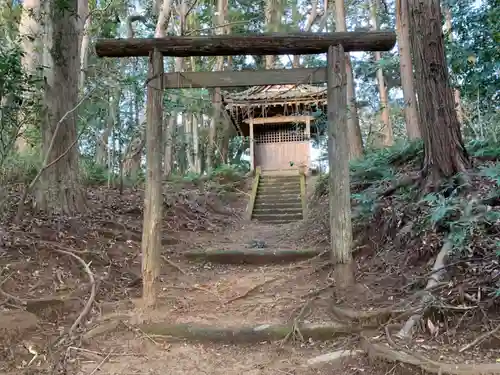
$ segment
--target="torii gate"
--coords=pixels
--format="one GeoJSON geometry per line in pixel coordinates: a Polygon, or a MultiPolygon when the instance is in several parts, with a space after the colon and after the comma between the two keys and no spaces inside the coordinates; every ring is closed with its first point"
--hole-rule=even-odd
{"type": "Polygon", "coordinates": [[[333,260],[340,264],[350,263],[352,239],[347,121],[347,105],[345,52],[358,51],[388,51],[394,47],[397,35],[393,32],[370,31],[360,32],[278,34],[219,35],[215,36],[114,39],[99,39],[95,46],[98,57],[128,57],[149,56],[149,71],[147,85],[147,109],[146,152],[147,166],[142,243],[143,300],[146,307],[153,307],[156,302],[156,290],[160,264],[162,206],[161,181],[163,94],[164,88],[183,88],[202,87],[206,88],[293,84],[303,80],[312,83],[328,82],[328,150],[330,166],[330,207],[338,207],[334,215],[330,209],[331,252],[333,260]],[[304,69],[266,70],[254,72],[202,72],[164,73],[163,56],[189,57],[194,56],[265,55],[288,55],[318,54],[327,52],[327,67],[322,69],[304,69]]]}

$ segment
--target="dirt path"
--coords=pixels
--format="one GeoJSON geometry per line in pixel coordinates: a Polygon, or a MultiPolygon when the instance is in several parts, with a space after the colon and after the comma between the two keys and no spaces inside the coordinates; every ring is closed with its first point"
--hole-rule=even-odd
{"type": "MultiPolygon", "coordinates": [[[[316,290],[328,291],[329,275],[316,267],[325,261],[320,259],[276,266],[251,266],[219,265],[182,262],[174,254],[184,250],[179,247],[169,257],[183,270],[184,274],[168,266],[162,278],[162,288],[159,307],[154,313],[145,315],[138,309],[124,309],[125,300],[110,306],[102,318],[114,314],[125,314],[130,317],[129,321],[202,324],[221,327],[254,326],[265,324],[285,324],[290,322],[307,302],[311,302],[311,293],[316,290]]],[[[250,345],[228,345],[208,343],[203,344],[177,341],[167,336],[150,335],[129,329],[126,325],[120,325],[114,331],[93,339],[88,349],[99,353],[103,359],[112,352],[100,369],[99,374],[231,374],[331,374],[332,364],[314,365],[308,363],[312,358],[345,347],[346,339],[333,339],[329,342],[317,342],[310,340],[303,342],[262,342],[250,345]]],[[[205,250],[233,250],[249,248],[257,243],[270,251],[274,249],[299,249],[298,245],[288,240],[290,228],[252,224],[215,235],[203,235],[193,234],[193,238],[188,239],[192,246],[201,247],[205,250]]],[[[303,314],[302,321],[306,323],[328,321],[327,304],[329,292],[315,298],[314,305],[303,314]]],[[[90,374],[99,363],[94,360],[86,363],[82,360],[80,374],[90,374]]]]}

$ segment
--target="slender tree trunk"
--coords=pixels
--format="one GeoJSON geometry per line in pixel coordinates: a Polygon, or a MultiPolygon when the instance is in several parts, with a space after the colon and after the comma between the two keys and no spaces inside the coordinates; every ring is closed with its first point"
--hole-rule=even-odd
{"type": "Polygon", "coordinates": [[[413,67],[411,59],[410,46],[409,21],[408,8],[407,0],[396,0],[396,27],[398,42],[398,47],[400,58],[400,68],[401,82],[405,106],[404,110],[407,135],[410,140],[421,138],[417,108],[417,102],[414,88],[413,67]]]}
{"type": "Polygon", "coordinates": [[[176,113],[174,111],[168,119],[166,123],[167,124],[166,129],[164,156],[164,167],[163,174],[164,178],[168,178],[171,174],[173,169],[173,165],[172,165],[174,158],[173,152],[174,146],[173,148],[174,142],[174,135],[176,128],[177,122],[175,117],[176,113]]]}
{"type": "MultiPolygon", "coordinates": [[[[140,111],[139,106],[139,93],[136,87],[134,100],[135,108],[135,124],[136,134],[127,146],[123,159],[123,169],[124,175],[133,180],[137,178],[139,173],[142,156],[142,151],[145,144],[146,130],[146,124],[145,117],[140,118],[139,115],[140,111]]],[[[127,38],[133,38],[135,34],[133,27],[133,23],[139,21],[144,22],[144,17],[135,15],[133,15],[128,17],[127,22],[127,38]]],[[[134,70],[137,70],[137,61],[134,65],[134,70]]]]}
{"type": "Polygon", "coordinates": [[[172,8],[172,0],[163,0],[161,3],[161,7],[158,18],[155,31],[155,37],[166,37],[166,31],[168,27],[171,16],[172,8]]]}
{"type": "MultiPolygon", "coordinates": [[[[207,171],[210,172],[213,168],[215,160],[215,146],[217,130],[218,125],[221,123],[221,92],[220,88],[215,88],[213,91],[213,111],[209,131],[209,137],[207,151],[207,171]]],[[[219,35],[226,33],[227,29],[226,27],[220,27],[226,23],[226,16],[228,5],[228,0],[217,0],[217,15],[214,23],[218,26],[216,29],[216,34],[219,35]]],[[[224,57],[218,55],[215,66],[215,71],[222,71],[224,64],[224,57]]]]}
{"type": "Polygon", "coordinates": [[[200,147],[199,146],[199,124],[198,117],[195,113],[191,115],[192,121],[192,130],[193,152],[193,164],[195,173],[201,173],[200,147]]]}
{"type": "Polygon", "coordinates": [[[89,5],[88,0],[78,0],[78,8],[80,40],[79,41],[81,47],[80,62],[79,93],[83,92],[84,85],[85,83],[86,71],[88,67],[88,53],[90,37],[89,31],[91,24],[91,15],[89,11],[89,5]]]}
{"type": "Polygon", "coordinates": [[[177,168],[177,172],[181,175],[185,174],[188,168],[187,163],[187,145],[185,141],[185,125],[183,119],[180,126],[176,129],[178,130],[177,137],[176,157],[175,159],[177,168]]]}
{"type": "Polygon", "coordinates": [[[206,158],[206,167],[208,173],[213,170],[215,163],[215,156],[216,134],[216,130],[220,121],[220,112],[221,108],[220,101],[220,88],[215,88],[213,91],[212,101],[213,103],[213,110],[209,128],[209,134],[207,147],[206,158]]]}
{"type": "Polygon", "coordinates": [[[328,0],[324,0],[323,6],[324,10],[324,13],[321,18],[319,22],[318,29],[319,27],[319,32],[323,32],[324,30],[327,26],[327,22],[332,12],[331,7],[334,4],[328,0]]]}
{"type": "MultiPolygon", "coordinates": [[[[165,179],[169,177],[172,171],[173,151],[173,134],[175,130],[177,112],[172,112],[171,116],[164,123],[164,138],[163,173],[163,178],[165,179]]],[[[159,15],[155,31],[155,37],[162,37],[166,36],[166,33],[172,13],[172,0],[156,0],[155,4],[159,15]]]]}
{"type": "MultiPolygon", "coordinates": [[[[356,103],[354,79],[349,54],[346,53],[347,92],[348,118],[348,132],[349,136],[350,158],[353,159],[360,158],[363,153],[363,146],[356,103]]],[[[343,32],[347,30],[345,16],[345,8],[344,0],[335,0],[335,11],[336,31],[343,32]]]]}
{"type": "MultiPolygon", "coordinates": [[[[303,31],[306,32],[310,32],[312,26],[318,17],[317,7],[318,5],[318,0],[312,0],[311,5],[311,13],[308,15],[305,26],[303,31]]],[[[300,68],[300,55],[294,55],[292,64],[293,68],[300,68]]]]}
{"type": "MultiPolygon", "coordinates": [[[[221,93],[220,89],[216,89],[215,92],[216,109],[219,114],[219,125],[221,128],[220,135],[220,156],[222,164],[228,164],[229,147],[229,143],[233,127],[225,114],[224,110],[221,106],[221,93]]],[[[228,7],[228,0],[224,0],[223,4],[223,8],[224,20],[228,21],[229,10],[228,7]]],[[[225,68],[228,71],[232,70],[232,62],[233,64],[232,56],[228,56],[227,61],[225,68]]],[[[231,26],[228,22],[224,28],[224,33],[227,35],[231,34],[231,26]]],[[[222,64],[223,67],[223,61],[222,64]]]]}
{"type": "MultiPolygon", "coordinates": [[[[25,0],[23,3],[23,9],[19,24],[19,34],[21,41],[21,47],[23,54],[21,57],[21,63],[26,73],[35,77],[40,76],[39,69],[41,66],[44,46],[42,42],[43,30],[43,21],[42,2],[39,0],[25,0]]],[[[21,154],[28,151],[29,147],[28,141],[24,133],[35,124],[28,124],[28,120],[24,114],[20,112],[19,117],[19,121],[21,125],[15,143],[15,147],[21,154]]],[[[37,105],[40,104],[41,99],[38,94],[29,92],[23,99],[27,102],[31,102],[37,105]]]]}
{"type": "MultiPolygon", "coordinates": [[[[171,114],[174,118],[173,123],[176,129],[170,128],[167,132],[164,160],[164,178],[168,177],[173,169],[173,165],[175,160],[173,156],[174,144],[174,139],[173,134],[179,130],[177,124],[177,119],[180,113],[178,109],[174,109],[171,114]],[[168,140],[172,140],[169,145],[168,140]]],[[[185,34],[186,28],[186,21],[189,11],[187,1],[183,0],[174,8],[179,18],[179,33],[181,36],[185,34]]],[[[175,71],[180,72],[184,71],[185,62],[183,57],[175,57],[175,71]]],[[[186,114],[184,113],[181,117],[181,126],[185,128],[186,114]]],[[[173,102],[177,102],[179,98],[175,94],[171,94],[171,99],[173,102]]],[[[185,131],[183,136],[176,138],[181,140],[181,143],[186,144],[185,131]]],[[[189,155],[189,151],[187,150],[185,155],[189,155]]],[[[181,164],[179,160],[177,160],[179,166],[181,164]]],[[[177,153],[176,158],[181,153],[177,153]]]]}
{"type": "MultiPolygon", "coordinates": [[[[199,123],[197,113],[190,113],[191,123],[191,130],[192,150],[193,164],[194,172],[198,174],[201,173],[200,149],[199,140],[199,123]]],[[[191,57],[191,71],[196,71],[196,62],[194,57],[191,57]]]]}
{"type": "Polygon", "coordinates": [[[183,114],[183,121],[185,132],[186,151],[186,155],[188,166],[190,172],[196,172],[193,155],[194,156],[193,144],[194,146],[193,137],[193,115],[187,112],[183,114]]]}
{"type": "MultiPolygon", "coordinates": [[[[177,132],[176,131],[178,128],[177,122],[179,114],[179,110],[174,109],[170,118],[167,124],[167,132],[165,142],[164,167],[164,178],[168,178],[172,172],[173,168],[173,164],[176,159],[173,154],[174,150],[175,143],[174,136],[177,132]]],[[[182,72],[184,69],[184,58],[180,57],[175,57],[175,66],[174,68],[175,72],[182,72]]],[[[171,94],[170,98],[172,102],[177,102],[178,98],[176,94],[171,94]]],[[[181,139],[184,144],[184,137],[178,137],[175,139],[181,139]]],[[[184,25],[183,20],[180,25],[184,25]]],[[[182,121],[184,121],[184,116],[182,116],[182,121]]]]}
{"type": "MultiPolygon", "coordinates": [[[[265,5],[265,20],[266,28],[268,32],[276,32],[277,30],[278,0],[266,0],[265,5]]],[[[271,69],[274,67],[276,60],[276,56],[270,55],[265,55],[265,69],[271,69]]]]}
{"type": "Polygon", "coordinates": [[[416,87],[419,100],[418,105],[421,121],[421,129],[425,152],[423,174],[426,190],[439,187],[442,179],[449,178],[466,171],[470,163],[463,141],[460,126],[454,106],[453,94],[450,84],[444,49],[444,40],[441,25],[441,14],[439,0],[408,0],[410,15],[410,26],[411,44],[416,74],[416,87]]]}
{"type": "Polygon", "coordinates": [[[102,134],[98,138],[97,142],[96,159],[96,163],[100,166],[109,168],[110,166],[107,161],[108,157],[109,141],[110,136],[118,121],[120,100],[121,100],[121,90],[117,89],[114,94],[110,95],[108,115],[106,121],[106,128],[102,134]]]}
{"type": "MultiPolygon", "coordinates": [[[[455,87],[453,90],[454,99],[456,112],[457,112],[457,117],[460,124],[463,124],[463,109],[461,103],[461,94],[459,89],[455,87]]],[[[452,15],[451,10],[448,6],[444,6],[445,20],[445,27],[450,43],[453,39],[452,30],[452,15]]]]}
{"type": "Polygon", "coordinates": [[[133,180],[137,178],[140,170],[140,166],[142,154],[142,150],[145,142],[145,121],[139,117],[140,110],[139,105],[139,96],[136,92],[134,99],[134,108],[135,112],[134,115],[135,127],[140,135],[133,138],[127,146],[124,154],[123,161],[123,171],[124,175],[133,180]]]}
{"type": "Polygon", "coordinates": [[[48,51],[44,65],[47,69],[44,75],[45,79],[45,94],[44,117],[42,123],[42,147],[44,158],[48,153],[48,161],[55,163],[42,173],[36,193],[38,207],[46,211],[72,215],[86,210],[86,197],[79,178],[79,159],[77,143],[76,120],[77,116],[79,64],[79,39],[77,18],[78,0],[67,0],[63,9],[57,1],[46,1],[44,10],[47,20],[46,24],[50,26],[44,36],[44,43],[48,51]]]}
{"type": "MultiPolygon", "coordinates": [[[[138,131],[138,135],[132,139],[127,148],[127,151],[124,157],[124,174],[133,178],[138,175],[140,168],[140,164],[142,157],[142,153],[145,143],[146,132],[145,129],[145,121],[143,119],[139,121],[138,131]]],[[[163,0],[160,4],[160,0],[155,1],[155,11],[159,11],[158,19],[155,30],[155,37],[164,37],[171,17],[172,7],[172,0],[163,0]]],[[[130,38],[134,37],[134,31],[132,27],[132,23],[138,21],[144,22],[147,20],[142,16],[132,16],[127,20],[128,28],[128,37],[130,38]]],[[[165,130],[168,138],[169,131],[165,130]]]]}
{"type": "MultiPolygon", "coordinates": [[[[390,112],[387,88],[384,75],[382,68],[379,67],[376,74],[377,76],[381,110],[381,118],[382,128],[379,133],[380,137],[379,136],[380,145],[385,147],[392,146],[394,142],[393,131],[390,116],[390,112]]],[[[370,0],[371,16],[372,30],[377,31],[378,29],[378,12],[380,8],[380,0],[370,0]]],[[[375,61],[378,65],[382,57],[381,52],[374,52],[375,61]]]]}

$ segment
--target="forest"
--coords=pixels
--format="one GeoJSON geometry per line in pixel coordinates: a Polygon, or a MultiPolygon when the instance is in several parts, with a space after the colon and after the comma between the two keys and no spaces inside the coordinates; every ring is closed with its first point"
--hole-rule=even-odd
{"type": "Polygon", "coordinates": [[[500,374],[500,163],[500,2],[496,0],[145,0],[0,0],[0,372],[7,374],[333,374],[500,374]],[[272,176],[255,166],[256,134],[245,135],[229,108],[230,99],[273,86],[262,77],[286,77],[289,91],[307,88],[327,93],[324,107],[292,114],[308,118],[309,171],[289,161],[298,178],[272,176]],[[347,39],[327,49],[318,46],[342,32],[379,40],[376,47],[363,49],[347,39]],[[159,56],[145,41],[160,40],[174,52],[159,56]],[[207,52],[222,39],[220,51],[252,51],[225,56],[207,52]],[[276,222],[264,222],[251,213],[269,209],[276,222]],[[286,220],[288,207],[296,204],[300,220],[286,220]],[[128,42],[149,53],[129,54],[128,42]],[[272,200],[259,203],[259,188],[272,200]],[[265,47],[279,52],[266,56],[265,47]],[[218,77],[221,87],[208,83],[218,77]],[[284,202],[291,195],[297,203],[284,202]]]}

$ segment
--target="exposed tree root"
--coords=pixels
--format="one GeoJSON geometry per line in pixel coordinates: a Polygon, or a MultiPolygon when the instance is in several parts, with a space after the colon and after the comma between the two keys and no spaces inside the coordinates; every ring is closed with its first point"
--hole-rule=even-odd
{"type": "Polygon", "coordinates": [[[34,299],[24,299],[10,294],[4,291],[1,287],[12,275],[12,273],[0,281],[0,295],[6,298],[6,301],[10,301],[15,304],[23,306],[26,310],[33,313],[40,310],[44,309],[45,307],[64,304],[66,302],[72,300],[79,300],[79,298],[73,295],[74,292],[65,295],[55,296],[51,296],[34,299]]]}
{"type": "Polygon", "coordinates": [[[427,291],[422,297],[419,307],[414,315],[412,315],[396,335],[398,338],[407,339],[411,338],[413,328],[416,323],[420,321],[432,298],[432,294],[428,290],[433,289],[442,279],[446,273],[445,262],[447,257],[452,249],[452,245],[450,241],[446,240],[437,256],[432,269],[432,273],[430,276],[424,291],[427,291]]]}
{"type": "Polygon", "coordinates": [[[431,373],[440,374],[463,375],[473,375],[496,374],[500,374],[500,363],[470,364],[461,364],[437,362],[418,354],[410,354],[405,351],[392,348],[386,344],[376,343],[364,336],[361,336],[361,344],[362,348],[370,357],[387,361],[391,363],[398,362],[420,367],[423,370],[431,373]]]}
{"type": "Polygon", "coordinates": [[[387,197],[391,195],[398,190],[405,187],[412,185],[418,180],[419,176],[415,175],[406,175],[401,178],[393,183],[390,187],[380,193],[381,198],[382,197],[387,197]]]}
{"type": "MultiPolygon", "coordinates": [[[[78,261],[82,266],[87,274],[90,282],[91,290],[90,295],[83,309],[73,324],[68,331],[66,335],[71,338],[73,334],[77,327],[81,324],[83,320],[90,311],[93,303],[94,303],[97,292],[96,284],[94,276],[88,264],[80,257],[72,252],[58,249],[52,249],[52,250],[61,254],[67,255],[72,257],[78,261]]],[[[61,339],[59,343],[63,340],[61,339]]]]}
{"type": "Polygon", "coordinates": [[[112,321],[104,322],[104,323],[97,326],[88,331],[82,336],[82,341],[87,342],[92,339],[96,337],[104,335],[117,329],[121,322],[121,320],[110,320],[112,321]]]}
{"type": "Polygon", "coordinates": [[[161,258],[168,264],[172,267],[179,271],[181,274],[186,275],[187,275],[187,272],[185,271],[179,266],[172,261],[167,258],[167,257],[162,255],[161,258]]]}
{"type": "Polygon", "coordinates": [[[346,350],[342,349],[335,351],[320,355],[312,358],[307,361],[307,366],[322,365],[326,363],[334,363],[342,360],[346,358],[353,358],[359,355],[365,353],[361,350],[346,350]]]}
{"type": "Polygon", "coordinates": [[[489,331],[484,333],[468,344],[459,349],[459,353],[461,353],[469,349],[474,347],[491,336],[495,335],[500,329],[500,325],[496,325],[498,326],[492,330],[489,331]]]}
{"type": "Polygon", "coordinates": [[[303,342],[304,338],[300,329],[301,320],[305,319],[306,315],[306,312],[310,305],[313,300],[314,299],[310,299],[302,306],[298,314],[293,320],[292,327],[291,329],[283,339],[282,344],[286,343],[290,338],[294,341],[298,340],[303,342]]]}
{"type": "Polygon", "coordinates": [[[75,297],[70,294],[61,296],[53,296],[45,297],[37,299],[24,299],[10,294],[6,292],[0,288],[0,295],[4,296],[7,301],[11,301],[17,305],[23,306],[26,310],[31,312],[38,311],[46,307],[51,306],[60,305],[68,301],[73,300],[79,300],[79,298],[75,297]]]}
{"type": "Polygon", "coordinates": [[[251,264],[255,265],[274,264],[297,261],[312,258],[321,254],[317,251],[313,250],[275,250],[266,249],[262,250],[236,250],[200,251],[191,251],[183,253],[183,256],[190,260],[205,261],[221,264],[251,264]]]}
{"type": "Polygon", "coordinates": [[[224,302],[226,304],[228,304],[240,299],[242,299],[246,297],[251,293],[257,289],[263,286],[268,283],[270,283],[276,280],[277,279],[276,277],[268,280],[266,280],[252,287],[242,294],[232,298],[224,302]]]}
{"type": "Polygon", "coordinates": [[[346,308],[340,308],[332,305],[332,311],[336,317],[344,322],[347,321],[364,326],[379,326],[385,324],[392,319],[401,319],[407,317],[414,312],[411,310],[397,309],[394,307],[385,308],[371,311],[359,311],[346,308]]]}
{"type": "Polygon", "coordinates": [[[170,324],[161,322],[155,323],[143,324],[139,326],[140,330],[147,334],[169,336],[180,339],[187,339],[191,341],[206,342],[217,342],[230,344],[247,343],[255,343],[265,341],[274,341],[283,340],[295,328],[299,329],[302,337],[306,340],[311,339],[321,341],[330,340],[336,337],[356,333],[361,331],[361,327],[350,326],[339,324],[331,323],[327,325],[302,325],[294,328],[293,324],[281,325],[273,325],[265,324],[253,327],[216,327],[205,325],[181,324],[170,324]]]}

